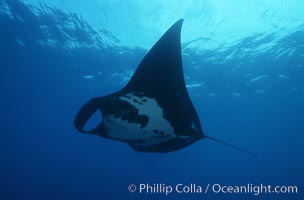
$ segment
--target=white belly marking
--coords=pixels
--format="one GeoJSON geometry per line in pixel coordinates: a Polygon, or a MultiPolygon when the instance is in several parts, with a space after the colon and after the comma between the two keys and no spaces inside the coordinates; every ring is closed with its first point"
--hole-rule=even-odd
{"type": "Polygon", "coordinates": [[[138,110],[138,115],[145,115],[150,119],[145,127],[141,127],[141,124],[137,123],[131,123],[127,121],[112,115],[104,117],[104,123],[108,134],[111,138],[120,140],[129,141],[139,141],[135,144],[146,146],[157,144],[164,142],[170,139],[176,138],[174,130],[170,124],[163,116],[163,111],[161,107],[157,103],[155,99],[146,97],[139,97],[131,93],[129,93],[122,96],[118,98],[121,100],[127,102],[133,106],[138,110]],[[145,101],[142,100],[145,99],[145,101]]]}

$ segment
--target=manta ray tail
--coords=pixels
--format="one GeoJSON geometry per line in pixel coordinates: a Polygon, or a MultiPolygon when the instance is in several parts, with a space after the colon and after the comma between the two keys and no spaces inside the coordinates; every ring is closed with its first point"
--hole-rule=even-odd
{"type": "Polygon", "coordinates": [[[217,139],[212,137],[208,136],[205,135],[204,137],[208,139],[212,140],[225,145],[230,147],[234,149],[244,153],[250,156],[255,157],[256,157],[256,155],[243,149],[230,144],[217,139]]]}

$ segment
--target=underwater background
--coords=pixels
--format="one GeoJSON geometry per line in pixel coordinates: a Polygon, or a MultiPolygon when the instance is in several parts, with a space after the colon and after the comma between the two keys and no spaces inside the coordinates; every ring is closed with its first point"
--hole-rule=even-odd
{"type": "MultiPolygon", "coordinates": [[[[205,0],[164,1],[80,0],[48,0],[42,1],[0,0],[0,104],[1,108],[0,137],[0,200],[21,199],[219,199],[304,199],[304,156],[304,0],[277,1],[205,0]],[[179,151],[165,154],[135,152],[127,144],[77,132],[73,125],[75,115],[80,107],[92,97],[103,96],[120,89],[126,84],[144,55],[169,27],[180,18],[184,19],[181,37],[184,75],[190,97],[199,115],[204,133],[210,136],[237,146],[255,154],[255,158],[211,140],[205,139],[179,151]],[[140,183],[174,185],[181,183],[187,185],[194,183],[204,187],[208,184],[236,185],[261,184],[276,186],[297,186],[298,194],[217,194],[210,192],[206,194],[159,194],[128,192],[128,186],[134,183],[137,187],[140,183]]],[[[91,125],[97,124],[101,117],[97,115],[90,121],[91,125]]]]}

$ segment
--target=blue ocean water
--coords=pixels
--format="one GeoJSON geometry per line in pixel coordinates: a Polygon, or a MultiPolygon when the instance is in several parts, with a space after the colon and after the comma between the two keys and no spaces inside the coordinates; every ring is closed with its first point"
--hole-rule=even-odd
{"type": "MultiPolygon", "coordinates": [[[[3,0],[0,3],[0,86],[1,90],[0,157],[0,199],[209,199],[303,199],[304,177],[303,169],[304,115],[304,18],[302,1],[259,1],[245,2],[236,0],[220,1],[186,1],[182,3],[175,1],[92,1],[88,2],[79,0],[71,1],[48,0],[39,1],[3,0]],[[184,18],[182,37],[182,47],[184,74],[189,94],[198,113],[205,134],[229,143],[256,154],[254,158],[211,140],[205,139],[179,151],[165,154],[136,152],[124,143],[78,133],[73,126],[74,117],[81,105],[93,97],[105,95],[124,87],[146,52],[171,25],[180,18],[184,18]],[[140,184],[174,186],[180,183],[186,185],[196,184],[205,189],[207,185],[238,186],[248,185],[297,186],[297,194],[288,192],[260,194],[217,193],[211,190],[207,193],[174,193],[166,195],[162,193],[139,191],[140,184]],[[138,187],[134,193],[128,191],[130,183],[138,187]]],[[[100,119],[97,115],[90,123],[95,124],[100,119]]]]}

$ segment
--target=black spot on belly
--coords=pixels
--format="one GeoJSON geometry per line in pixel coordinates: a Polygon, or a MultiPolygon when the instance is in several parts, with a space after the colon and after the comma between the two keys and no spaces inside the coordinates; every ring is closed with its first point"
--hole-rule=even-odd
{"type": "Polygon", "coordinates": [[[128,121],[128,123],[139,124],[140,124],[140,127],[143,128],[147,126],[149,119],[149,117],[145,115],[142,115],[138,114],[138,109],[126,101],[125,101],[118,99],[112,99],[105,107],[103,110],[103,115],[107,116],[112,115],[113,117],[128,121]]]}
{"type": "Polygon", "coordinates": [[[146,127],[149,120],[148,116],[144,115],[139,115],[138,112],[129,112],[129,113],[119,116],[122,120],[126,120],[130,123],[140,124],[142,129],[143,128],[146,127]]]}
{"type": "Polygon", "coordinates": [[[143,103],[138,101],[135,99],[133,99],[133,101],[139,104],[143,104],[143,103]]]}
{"type": "Polygon", "coordinates": [[[123,95],[124,98],[131,99],[131,97],[130,96],[125,94],[126,95],[123,95]]]}

